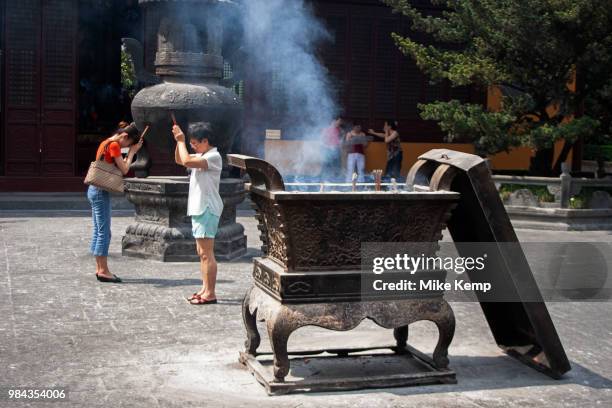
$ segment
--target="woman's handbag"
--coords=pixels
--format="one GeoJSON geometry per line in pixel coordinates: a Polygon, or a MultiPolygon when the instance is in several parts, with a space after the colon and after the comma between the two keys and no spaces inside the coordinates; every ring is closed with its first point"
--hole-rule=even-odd
{"type": "Polygon", "coordinates": [[[124,191],[124,186],[123,175],[120,169],[116,165],[109,163],[104,160],[104,152],[106,152],[109,143],[107,143],[103,153],[98,160],[91,162],[90,166],[84,181],[85,184],[94,186],[110,192],[123,193],[124,191]]]}

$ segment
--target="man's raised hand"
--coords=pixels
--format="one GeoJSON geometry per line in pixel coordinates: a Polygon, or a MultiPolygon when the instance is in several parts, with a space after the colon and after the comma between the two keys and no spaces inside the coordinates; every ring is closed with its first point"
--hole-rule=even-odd
{"type": "Polygon", "coordinates": [[[174,125],[172,128],[172,130],[174,137],[177,142],[185,142],[185,136],[183,132],[179,126],[178,125],[174,125]]]}

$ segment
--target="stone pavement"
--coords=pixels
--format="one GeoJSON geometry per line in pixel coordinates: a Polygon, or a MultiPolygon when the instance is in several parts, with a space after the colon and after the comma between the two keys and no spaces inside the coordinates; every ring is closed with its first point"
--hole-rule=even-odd
{"type": "MultiPolygon", "coordinates": [[[[450,365],[457,373],[458,384],[331,393],[303,394],[269,397],[251,375],[236,362],[245,338],[240,313],[241,298],[250,280],[251,257],[258,254],[258,232],[251,213],[241,211],[239,220],[247,229],[250,255],[239,261],[219,264],[218,306],[191,306],[183,298],[198,288],[198,265],[190,263],[169,264],[121,257],[120,240],[130,218],[117,212],[113,219],[113,238],[109,262],[112,271],[123,278],[125,283],[119,285],[101,284],[95,280],[93,262],[88,253],[91,221],[87,213],[38,211],[9,212],[0,213],[0,387],[40,388],[59,387],[69,390],[69,400],[65,402],[12,402],[0,396],[0,407],[19,406],[48,407],[183,407],[190,406],[229,407],[318,407],[327,406],[380,407],[444,406],[455,407],[561,407],[612,407],[612,303],[552,303],[549,308],[573,367],[564,380],[555,381],[505,356],[495,344],[478,304],[458,303],[453,305],[457,320],[455,339],[450,349],[450,365]]],[[[370,346],[393,343],[392,332],[365,321],[360,327],[350,332],[338,333],[315,328],[302,328],[291,337],[289,347],[302,349],[339,346],[370,346]]],[[[518,235],[525,241],[579,241],[612,242],[610,232],[554,232],[521,230],[518,235]]],[[[410,344],[430,353],[437,337],[433,323],[420,322],[411,326],[410,344]]],[[[262,347],[267,348],[266,330],[262,330],[262,347]]]]}

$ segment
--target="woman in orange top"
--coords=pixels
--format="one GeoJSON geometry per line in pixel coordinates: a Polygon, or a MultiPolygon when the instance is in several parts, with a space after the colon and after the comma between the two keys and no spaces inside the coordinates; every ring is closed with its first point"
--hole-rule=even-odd
{"type": "MultiPolygon", "coordinates": [[[[90,251],[96,258],[96,277],[99,281],[117,283],[122,280],[109,271],[107,260],[111,236],[111,198],[109,192],[94,186],[89,186],[87,196],[92,208],[93,226],[93,233],[90,251]]],[[[96,160],[103,155],[106,162],[115,164],[125,176],[128,172],[135,155],[140,149],[143,142],[134,123],[124,128],[120,129],[112,136],[101,143],[97,151],[96,160]],[[121,151],[122,147],[130,147],[127,158],[122,157],[121,151]]]]}

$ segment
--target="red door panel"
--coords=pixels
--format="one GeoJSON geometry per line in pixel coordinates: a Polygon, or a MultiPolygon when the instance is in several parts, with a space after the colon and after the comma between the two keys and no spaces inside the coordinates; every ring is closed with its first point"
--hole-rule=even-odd
{"type": "Polygon", "coordinates": [[[6,113],[5,136],[5,176],[74,176],[76,121],[76,52],[77,0],[20,0],[6,3],[6,88],[5,105],[6,113]]]}
{"type": "Polygon", "coordinates": [[[38,126],[35,124],[22,123],[24,124],[12,123],[8,128],[10,131],[6,140],[5,149],[11,155],[7,157],[6,166],[6,174],[13,176],[28,176],[37,175],[39,171],[39,163],[38,159],[39,155],[38,134],[38,126]]]}
{"type": "Polygon", "coordinates": [[[40,112],[39,108],[40,92],[40,21],[41,13],[40,0],[6,1],[6,69],[5,73],[6,99],[5,107],[6,111],[5,140],[5,175],[10,176],[34,176],[40,174],[40,112]]]}
{"type": "Polygon", "coordinates": [[[76,73],[76,55],[75,42],[77,22],[77,7],[76,0],[44,0],[43,5],[42,50],[42,107],[41,122],[42,126],[41,141],[42,148],[41,167],[43,175],[62,176],[74,175],[76,122],[76,97],[75,93],[76,73]]]}
{"type": "Polygon", "coordinates": [[[43,127],[43,137],[42,174],[52,176],[69,176],[74,174],[74,143],[67,144],[67,138],[72,136],[74,132],[74,127],[69,125],[53,124],[46,123],[43,127]]]}

